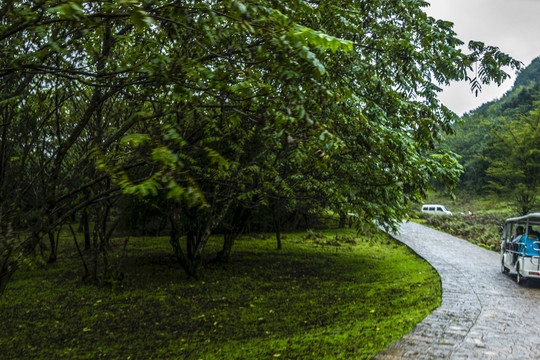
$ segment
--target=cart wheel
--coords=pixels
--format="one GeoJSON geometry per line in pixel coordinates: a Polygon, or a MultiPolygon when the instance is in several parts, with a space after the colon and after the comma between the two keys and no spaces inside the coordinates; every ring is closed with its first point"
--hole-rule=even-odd
{"type": "Polygon", "coordinates": [[[518,285],[524,285],[526,281],[526,277],[525,279],[520,273],[519,267],[517,267],[516,270],[517,272],[516,281],[518,285]]]}
{"type": "Polygon", "coordinates": [[[509,269],[504,265],[504,260],[501,260],[501,271],[503,274],[507,274],[509,273],[509,269]]]}

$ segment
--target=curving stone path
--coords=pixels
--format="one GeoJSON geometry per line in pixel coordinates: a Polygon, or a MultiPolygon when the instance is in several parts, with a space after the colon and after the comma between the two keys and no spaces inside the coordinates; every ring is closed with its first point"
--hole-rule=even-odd
{"type": "Polygon", "coordinates": [[[410,332],[378,354],[372,359],[383,360],[408,359],[540,359],[540,282],[528,282],[524,287],[516,284],[514,275],[502,275],[500,268],[500,258],[499,254],[474,245],[466,241],[437,231],[415,223],[408,222],[402,225],[400,233],[393,236],[408,246],[431,264],[441,276],[443,289],[441,306],[429,315],[410,332]]]}

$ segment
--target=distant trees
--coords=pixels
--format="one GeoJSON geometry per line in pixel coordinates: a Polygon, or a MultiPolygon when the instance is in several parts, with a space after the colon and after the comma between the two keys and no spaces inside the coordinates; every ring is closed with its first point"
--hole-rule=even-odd
{"type": "Polygon", "coordinates": [[[234,241],[256,208],[271,207],[277,232],[283,215],[297,208],[331,209],[338,213],[354,212],[365,227],[378,224],[392,229],[408,212],[409,205],[423,197],[434,177],[452,186],[459,176],[459,167],[451,153],[434,151],[434,146],[450,128],[455,116],[437,101],[438,83],[467,79],[475,90],[482,83],[501,82],[508,76],[500,67],[520,65],[496,48],[471,41],[469,54],[456,49],[460,44],[449,23],[428,17],[421,8],[426,4],[419,0],[352,2],[260,1],[256,3],[235,1],[126,1],[112,2],[72,1],[60,4],[47,1],[4,1],[0,6],[0,43],[4,56],[0,57],[0,221],[3,229],[0,251],[0,294],[21,260],[56,229],[78,215],[94,225],[92,237],[106,264],[106,243],[130,197],[142,198],[168,221],[170,240],[176,258],[188,273],[196,274],[209,236],[220,228],[225,234],[221,258],[227,258],[234,241]],[[479,65],[476,78],[469,74],[473,64],[479,65]]]}
{"type": "Polygon", "coordinates": [[[489,188],[513,200],[515,208],[521,215],[525,215],[535,208],[540,190],[540,179],[538,175],[540,171],[540,108],[529,114],[502,126],[500,130],[493,130],[495,136],[488,160],[490,164],[486,171],[486,175],[490,178],[489,188]]]}
{"type": "Polygon", "coordinates": [[[537,135],[536,120],[540,103],[540,82],[535,81],[539,76],[539,62],[536,58],[532,64],[519,73],[513,88],[500,99],[483,105],[474,111],[463,116],[453,135],[447,136],[441,145],[447,150],[455,152],[461,156],[460,162],[464,169],[459,186],[460,189],[482,194],[492,193],[510,200],[519,214],[533,210],[537,194],[537,182],[532,174],[535,170],[536,153],[539,145],[537,135]]]}
{"type": "Polygon", "coordinates": [[[528,66],[523,69],[519,71],[518,76],[514,84],[514,88],[527,87],[535,84],[540,83],[540,57],[536,57],[528,66]]]}

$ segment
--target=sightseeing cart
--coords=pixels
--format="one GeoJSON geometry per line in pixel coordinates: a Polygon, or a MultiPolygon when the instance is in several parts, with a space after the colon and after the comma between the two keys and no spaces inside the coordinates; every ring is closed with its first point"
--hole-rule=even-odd
{"type": "Polygon", "coordinates": [[[540,231],[540,213],[532,213],[527,215],[519,217],[507,219],[504,225],[503,232],[503,238],[501,246],[501,271],[506,274],[512,271],[516,273],[516,282],[521,285],[529,278],[540,278],[540,264],[539,257],[540,243],[539,239],[540,231]]]}

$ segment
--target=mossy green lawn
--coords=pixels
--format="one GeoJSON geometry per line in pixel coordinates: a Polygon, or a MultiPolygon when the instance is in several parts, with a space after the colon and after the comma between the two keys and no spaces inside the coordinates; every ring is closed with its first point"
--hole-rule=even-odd
{"type": "Polygon", "coordinates": [[[51,359],[56,358],[79,359],[176,359],[367,359],[400,337],[439,305],[441,292],[440,279],[433,269],[404,246],[390,239],[374,241],[356,237],[354,231],[346,229],[322,232],[313,237],[305,234],[287,234],[281,251],[275,250],[275,243],[269,236],[245,237],[236,244],[232,262],[225,264],[214,263],[207,265],[198,280],[188,279],[170,256],[167,238],[137,238],[129,241],[126,254],[116,260],[125,274],[123,284],[108,288],[82,284],[78,275],[81,265],[75,252],[66,244],[57,263],[44,268],[23,269],[17,273],[0,303],[0,350],[4,359],[51,359]]]}

